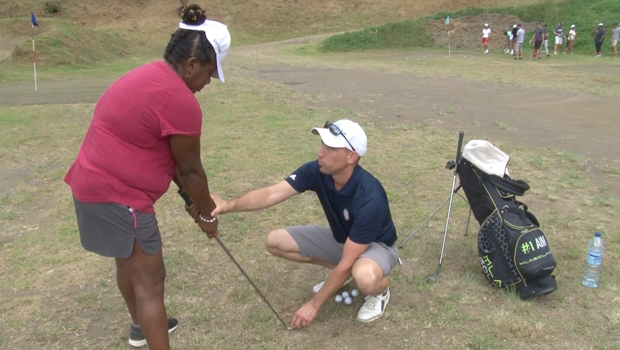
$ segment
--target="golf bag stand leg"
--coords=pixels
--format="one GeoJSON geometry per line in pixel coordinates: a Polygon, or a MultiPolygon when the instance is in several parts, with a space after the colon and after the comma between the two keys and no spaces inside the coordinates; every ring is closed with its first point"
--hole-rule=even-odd
{"type": "Polygon", "coordinates": [[[468,236],[468,231],[471,215],[472,211],[470,206],[467,222],[466,227],[465,236],[468,236]]]}
{"type": "Polygon", "coordinates": [[[414,235],[430,221],[443,207],[447,204],[450,199],[450,197],[448,197],[436,210],[413,231],[398,247],[399,249],[403,247],[414,235]]]}
{"type": "Polygon", "coordinates": [[[441,269],[446,241],[450,218],[451,211],[455,190],[456,181],[458,173],[458,169],[461,155],[461,150],[464,134],[463,130],[459,134],[454,170],[452,185],[450,194],[448,210],[442,245],[439,262],[438,266],[437,271],[434,275],[430,275],[426,277],[426,281],[430,283],[434,283],[438,280],[441,269]]]}

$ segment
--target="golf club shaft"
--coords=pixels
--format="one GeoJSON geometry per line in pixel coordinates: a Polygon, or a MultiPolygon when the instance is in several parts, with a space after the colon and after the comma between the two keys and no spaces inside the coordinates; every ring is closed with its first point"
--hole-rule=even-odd
{"type": "Polygon", "coordinates": [[[443,240],[437,272],[436,276],[439,276],[443,259],[444,252],[446,241],[448,228],[449,228],[450,215],[453,201],[455,185],[456,185],[456,180],[458,173],[459,164],[461,155],[461,147],[464,135],[462,130],[459,134],[456,157],[455,159],[456,163],[454,169],[454,173],[450,195],[447,218],[446,223],[443,240]]]}
{"type": "MultiPolygon", "coordinates": [[[[289,329],[284,320],[280,316],[264,295],[252,280],[232,254],[219,237],[216,236],[215,238],[218,243],[248,281],[253,287],[263,300],[269,307],[286,329],[289,329]]],[[[178,193],[184,200],[188,206],[193,204],[192,200],[183,188],[179,188],[178,193]]]]}

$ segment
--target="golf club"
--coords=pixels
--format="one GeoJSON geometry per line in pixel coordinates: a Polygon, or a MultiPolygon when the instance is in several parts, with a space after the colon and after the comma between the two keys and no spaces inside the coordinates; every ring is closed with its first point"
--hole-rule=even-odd
{"type": "Polygon", "coordinates": [[[444,233],[443,241],[440,256],[437,272],[434,274],[426,277],[426,281],[429,283],[436,283],[438,280],[441,268],[444,252],[449,224],[451,210],[453,201],[455,185],[458,172],[458,166],[460,161],[461,153],[461,149],[464,133],[462,130],[459,134],[456,156],[455,161],[454,172],[452,184],[449,201],[448,212],[444,233]]]}
{"type": "MultiPolygon", "coordinates": [[[[234,257],[229,250],[217,235],[215,238],[218,243],[221,247],[235,264],[241,272],[268,306],[275,315],[287,330],[291,330],[277,312],[257,286],[256,286],[252,280],[242,267],[234,257]]],[[[182,187],[177,192],[184,200],[187,205],[189,206],[193,204],[192,200],[182,187]]]]}

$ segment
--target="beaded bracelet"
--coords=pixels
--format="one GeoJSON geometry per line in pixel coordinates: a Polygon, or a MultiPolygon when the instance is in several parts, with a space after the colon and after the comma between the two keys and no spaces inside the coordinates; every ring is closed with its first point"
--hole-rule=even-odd
{"type": "Polygon", "coordinates": [[[212,223],[216,221],[217,219],[217,217],[215,216],[210,219],[206,219],[201,215],[199,215],[199,219],[204,222],[208,223],[212,223]]]}

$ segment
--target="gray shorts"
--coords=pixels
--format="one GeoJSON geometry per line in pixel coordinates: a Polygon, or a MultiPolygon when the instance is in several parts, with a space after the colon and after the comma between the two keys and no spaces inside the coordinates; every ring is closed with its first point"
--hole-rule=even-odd
{"type": "Polygon", "coordinates": [[[154,213],[142,213],[134,210],[125,205],[116,203],[84,203],[73,198],[75,207],[79,232],[82,245],[85,249],[106,257],[129,258],[132,254],[134,244],[137,240],[144,253],[151,255],[161,251],[162,245],[160,233],[154,213]]]}
{"type": "MultiPolygon", "coordinates": [[[[330,227],[309,225],[307,226],[300,226],[286,227],[285,230],[290,234],[297,244],[300,250],[301,255],[305,257],[311,257],[323,261],[335,264],[339,263],[342,257],[343,249],[344,244],[337,242],[334,238],[330,227]]],[[[384,275],[388,275],[394,266],[399,263],[398,251],[395,245],[388,246],[383,243],[372,242],[364,253],[359,256],[376,261],[383,271],[384,275]]]]}

